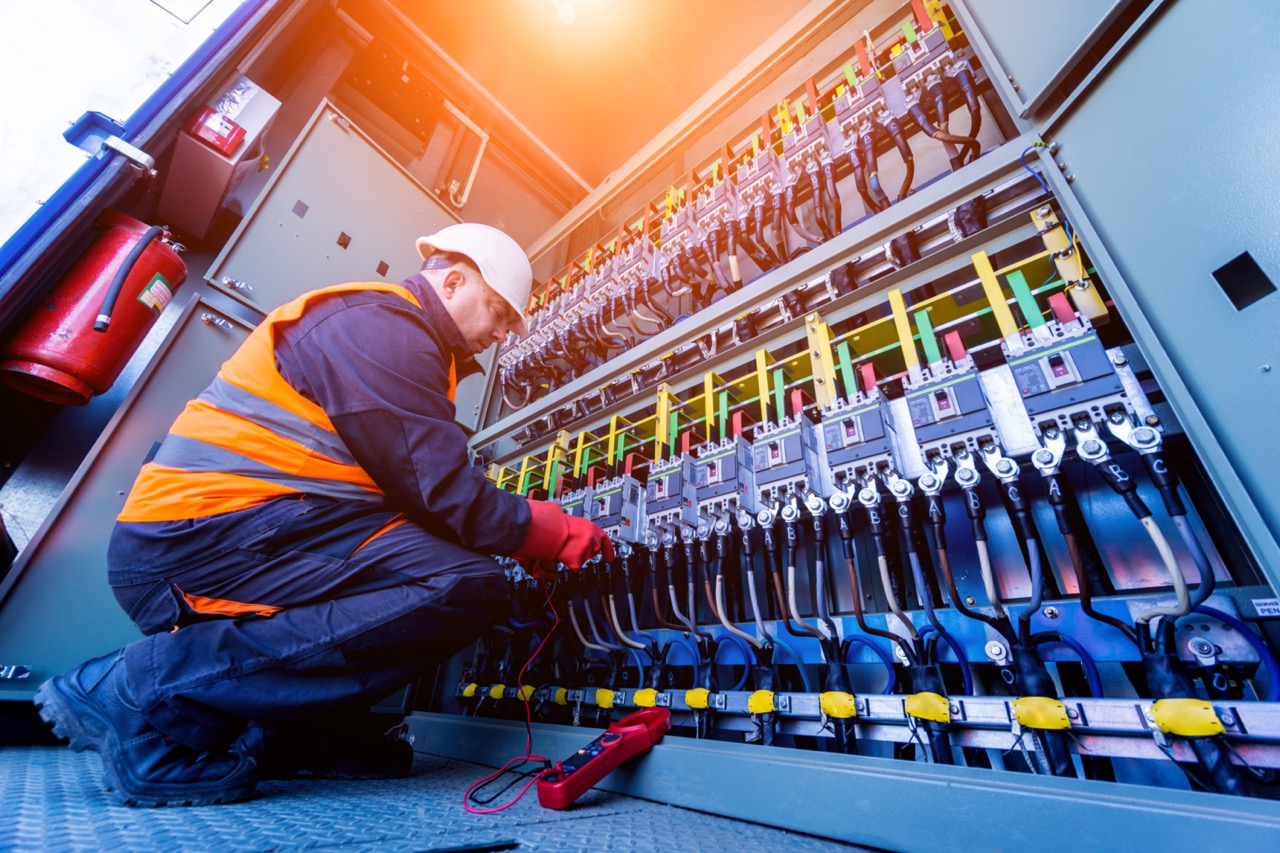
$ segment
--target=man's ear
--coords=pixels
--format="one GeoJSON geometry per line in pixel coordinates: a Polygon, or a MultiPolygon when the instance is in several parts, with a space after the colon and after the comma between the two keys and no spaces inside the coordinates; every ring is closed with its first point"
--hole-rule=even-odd
{"type": "Polygon", "coordinates": [[[451,298],[458,288],[464,285],[466,281],[464,274],[456,268],[448,270],[441,286],[442,294],[445,298],[451,298]]]}

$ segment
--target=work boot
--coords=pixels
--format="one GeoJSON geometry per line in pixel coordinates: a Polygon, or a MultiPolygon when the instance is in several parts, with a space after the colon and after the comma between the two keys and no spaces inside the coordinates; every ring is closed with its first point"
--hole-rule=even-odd
{"type": "Polygon", "coordinates": [[[305,718],[274,727],[252,723],[232,747],[257,760],[261,779],[273,780],[307,778],[350,780],[391,779],[410,775],[415,757],[412,746],[404,737],[406,727],[402,724],[389,727],[386,722],[380,723],[368,715],[357,716],[339,714],[305,718]]]}
{"type": "Polygon", "coordinates": [[[41,685],[34,697],[42,718],[53,726],[54,734],[67,739],[75,752],[93,748],[103,759],[106,786],[125,805],[150,806],[177,805],[203,805],[236,801],[251,795],[259,774],[252,758],[235,752],[201,753],[177,743],[149,724],[131,696],[125,673],[124,650],[88,662],[41,685]]]}

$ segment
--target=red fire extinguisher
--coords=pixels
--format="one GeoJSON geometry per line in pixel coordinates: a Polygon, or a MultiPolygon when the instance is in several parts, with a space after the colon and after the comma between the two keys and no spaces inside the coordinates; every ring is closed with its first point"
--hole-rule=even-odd
{"type": "Polygon", "coordinates": [[[186,276],[186,268],[174,247],[165,241],[167,234],[160,226],[149,226],[119,212],[108,209],[97,222],[103,231],[0,352],[0,378],[29,395],[67,405],[81,405],[109,389],[186,276]]]}

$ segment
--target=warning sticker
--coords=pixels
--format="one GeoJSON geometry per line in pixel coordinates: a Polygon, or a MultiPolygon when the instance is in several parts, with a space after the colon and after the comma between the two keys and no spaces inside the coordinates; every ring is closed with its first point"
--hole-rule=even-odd
{"type": "Polygon", "coordinates": [[[173,298],[173,292],[171,286],[161,273],[157,272],[150,281],[137,296],[137,300],[149,308],[154,314],[159,315],[173,298]]]}
{"type": "Polygon", "coordinates": [[[1251,599],[1259,617],[1280,617],[1280,598],[1268,598],[1264,599],[1251,599]]]}

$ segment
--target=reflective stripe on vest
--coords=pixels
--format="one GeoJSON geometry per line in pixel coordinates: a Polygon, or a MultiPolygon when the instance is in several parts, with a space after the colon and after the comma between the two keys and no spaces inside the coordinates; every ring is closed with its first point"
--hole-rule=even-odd
{"type": "MultiPolygon", "coordinates": [[[[354,459],[322,408],[293,389],[276,370],[274,350],[276,325],[299,320],[311,299],[341,292],[379,291],[393,293],[420,308],[420,303],[402,286],[378,282],[342,285],[310,292],[270,313],[219,371],[211,385],[178,416],[153,461],[144,465],[119,517],[121,521],[171,521],[204,517],[248,508],[284,495],[305,493],[347,500],[382,502],[386,496],[354,459]]],[[[450,362],[449,393],[453,398],[456,371],[450,362]]]]}

